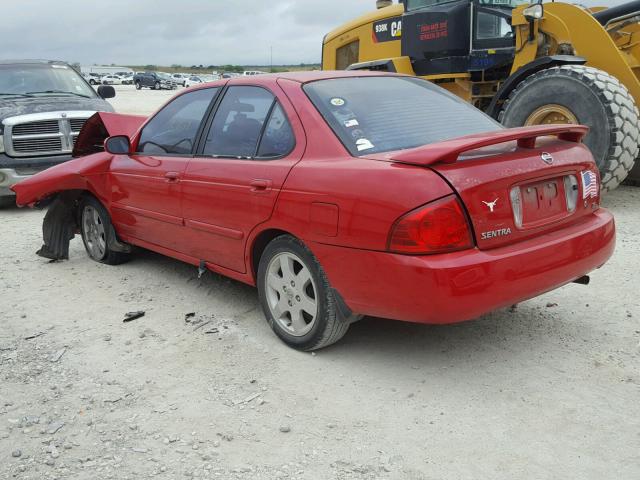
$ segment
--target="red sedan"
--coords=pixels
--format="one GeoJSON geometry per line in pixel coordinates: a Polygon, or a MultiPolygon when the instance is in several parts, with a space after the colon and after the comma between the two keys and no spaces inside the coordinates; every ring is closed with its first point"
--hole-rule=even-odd
{"type": "Polygon", "coordinates": [[[258,293],[266,317],[276,334],[291,347],[309,351],[326,346],[343,337],[350,323],[364,315],[427,323],[450,323],[468,320],[573,282],[587,283],[586,274],[604,264],[614,251],[615,233],[613,216],[600,206],[598,171],[587,148],[581,142],[587,127],[566,125],[505,129],[476,109],[429,82],[397,75],[356,72],[314,72],[244,77],[203,84],[178,94],[149,119],[100,112],[87,122],[76,143],[76,159],[36,175],[14,187],[19,205],[51,204],[44,223],[45,243],[39,254],[51,258],[66,258],[69,240],[79,230],[91,259],[114,265],[127,259],[132,245],[152,250],[258,287],[258,293]]]}

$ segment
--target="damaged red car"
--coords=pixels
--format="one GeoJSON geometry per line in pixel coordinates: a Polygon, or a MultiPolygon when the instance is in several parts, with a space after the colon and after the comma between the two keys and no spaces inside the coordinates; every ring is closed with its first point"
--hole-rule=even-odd
{"type": "Polygon", "coordinates": [[[303,350],[319,349],[341,339],[352,322],[366,315],[415,322],[446,324],[468,320],[573,282],[587,283],[587,274],[605,263],[615,249],[614,217],[600,205],[599,173],[588,149],[581,142],[586,126],[558,125],[505,129],[489,117],[430,82],[398,75],[363,72],[308,72],[231,79],[200,85],[180,93],[150,118],[98,113],[87,122],[76,143],[76,159],[35,175],[14,187],[19,205],[50,205],[44,222],[45,244],[39,254],[53,259],[68,256],[68,240],[80,231],[89,256],[100,263],[117,264],[129,258],[132,246],[148,249],[256,286],[264,314],[277,335],[290,346],[303,350]]]}

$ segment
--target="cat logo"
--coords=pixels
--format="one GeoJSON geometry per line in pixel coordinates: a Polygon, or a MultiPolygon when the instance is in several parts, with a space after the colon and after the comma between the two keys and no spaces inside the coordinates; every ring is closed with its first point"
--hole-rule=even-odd
{"type": "Polygon", "coordinates": [[[374,43],[379,43],[392,41],[401,39],[402,35],[402,17],[392,17],[373,23],[373,39],[374,43]]]}

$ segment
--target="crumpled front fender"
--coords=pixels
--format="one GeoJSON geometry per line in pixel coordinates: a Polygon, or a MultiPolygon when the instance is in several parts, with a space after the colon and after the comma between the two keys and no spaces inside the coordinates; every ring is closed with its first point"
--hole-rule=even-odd
{"type": "Polygon", "coordinates": [[[86,190],[91,192],[97,197],[102,199],[106,198],[106,177],[113,155],[104,152],[103,145],[105,139],[110,136],[121,135],[134,136],[147,117],[132,115],[127,115],[104,112],[98,112],[88,119],[79,134],[73,152],[75,159],[52,167],[26,179],[11,187],[16,194],[16,202],[18,206],[34,206],[39,202],[59,192],[71,190],[86,190]]]}
{"type": "Polygon", "coordinates": [[[113,155],[102,152],[97,154],[72,160],[52,167],[28,178],[10,187],[16,194],[16,205],[21,206],[32,206],[52,195],[63,191],[74,190],[87,190],[104,199],[104,175],[96,175],[107,172],[113,155]]]}

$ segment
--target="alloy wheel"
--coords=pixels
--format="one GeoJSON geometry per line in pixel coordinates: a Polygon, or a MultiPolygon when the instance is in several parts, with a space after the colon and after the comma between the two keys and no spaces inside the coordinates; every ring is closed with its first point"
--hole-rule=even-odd
{"type": "Polygon", "coordinates": [[[294,336],[304,336],[313,328],[315,321],[318,316],[318,306],[317,289],[310,270],[298,256],[289,252],[282,252],[272,258],[267,268],[267,276],[265,284],[267,304],[274,319],[285,331],[294,336]]]}

